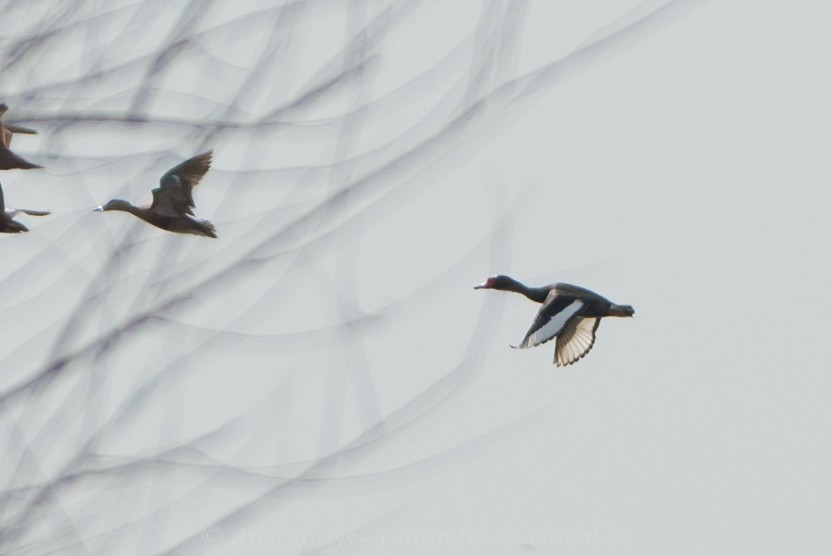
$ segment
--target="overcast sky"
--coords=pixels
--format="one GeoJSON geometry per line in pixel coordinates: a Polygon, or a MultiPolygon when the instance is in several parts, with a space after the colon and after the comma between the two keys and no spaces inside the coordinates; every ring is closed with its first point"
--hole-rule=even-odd
{"type": "Polygon", "coordinates": [[[12,149],[45,169],[1,172],[7,206],[53,210],[50,217],[17,217],[31,232],[1,237],[0,436],[3,440],[0,552],[11,554],[611,554],[824,554],[832,543],[831,380],[826,346],[832,302],[829,254],[832,159],[832,9],[826,3],[682,1],[392,0],[30,2],[6,1],[0,21],[0,100],[11,106],[3,121],[39,129],[39,136],[15,136],[12,149]],[[539,307],[518,294],[471,288],[496,272],[536,285],[571,281],[636,309],[635,319],[603,319],[593,351],[572,367],[555,368],[551,345],[514,351],[539,307]],[[145,204],[164,171],[212,147],[214,164],[195,192],[196,216],[214,221],[219,239],[170,234],[123,213],[91,211],[114,196],[145,204]]]}

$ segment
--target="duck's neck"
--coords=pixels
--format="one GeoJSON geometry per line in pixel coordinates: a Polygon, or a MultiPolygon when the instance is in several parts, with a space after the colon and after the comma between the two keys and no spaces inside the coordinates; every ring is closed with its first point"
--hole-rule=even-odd
{"type": "Polygon", "coordinates": [[[549,287],[529,287],[509,277],[507,287],[502,288],[507,290],[522,294],[529,299],[538,303],[543,303],[548,296],[550,289],[549,287]]]}
{"type": "Polygon", "coordinates": [[[130,203],[126,201],[122,201],[112,207],[108,210],[114,210],[119,211],[128,212],[136,216],[141,217],[142,215],[140,207],[135,206],[130,203]]]}

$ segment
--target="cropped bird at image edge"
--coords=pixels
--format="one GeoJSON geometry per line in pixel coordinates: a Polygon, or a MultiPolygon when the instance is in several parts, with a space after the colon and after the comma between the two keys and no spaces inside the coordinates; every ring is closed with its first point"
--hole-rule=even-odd
{"type": "MultiPolygon", "coordinates": [[[[0,170],[21,169],[36,169],[42,167],[24,159],[10,150],[11,141],[14,133],[33,135],[38,133],[36,130],[4,123],[0,120],[0,170]]],[[[0,118],[9,110],[8,106],[4,103],[0,103],[0,118]]]]}
{"type": "Polygon", "coordinates": [[[4,194],[0,184],[0,233],[19,233],[28,232],[29,230],[26,226],[12,219],[18,214],[22,213],[33,216],[45,216],[51,213],[48,211],[42,211],[38,210],[6,208],[4,194]]]}

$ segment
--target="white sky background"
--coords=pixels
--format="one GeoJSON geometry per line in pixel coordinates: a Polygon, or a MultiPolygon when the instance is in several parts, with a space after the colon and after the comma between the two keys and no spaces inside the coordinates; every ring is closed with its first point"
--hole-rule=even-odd
{"type": "Polygon", "coordinates": [[[46,169],[1,173],[7,205],[54,210],[49,218],[18,217],[33,231],[1,238],[0,436],[3,440],[0,552],[12,554],[739,554],[825,553],[830,545],[830,380],[826,344],[832,303],[829,252],[832,161],[832,8],[820,2],[668,2],[426,1],[146,2],[6,2],[0,22],[0,94],[11,109],[4,119],[39,129],[40,136],[15,136],[13,150],[46,169]],[[575,282],[637,309],[635,319],[605,319],[592,352],[572,368],[554,368],[551,345],[515,352],[538,307],[519,295],[470,289],[494,272],[534,284],[575,282]],[[113,196],[143,204],[167,168],[212,147],[214,166],[195,193],[198,215],[217,224],[218,240],[164,233],[126,214],[90,212],[113,196]]]}

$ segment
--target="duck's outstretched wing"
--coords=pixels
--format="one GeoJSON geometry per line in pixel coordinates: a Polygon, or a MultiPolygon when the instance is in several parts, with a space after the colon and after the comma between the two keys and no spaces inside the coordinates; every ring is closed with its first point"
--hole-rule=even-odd
{"type": "Polygon", "coordinates": [[[46,216],[51,214],[51,211],[44,211],[28,209],[17,209],[18,211],[28,215],[35,216],[46,216]]]}
{"type": "Polygon", "coordinates": [[[5,128],[9,131],[13,133],[28,134],[38,134],[37,130],[20,126],[8,124],[3,124],[5,128]]]}
{"type": "Polygon", "coordinates": [[[595,342],[596,332],[600,322],[600,317],[583,318],[577,316],[564,326],[557,339],[553,362],[559,367],[573,364],[586,355],[592,348],[595,342]]]}
{"type": "Polygon", "coordinates": [[[15,169],[28,169],[41,168],[41,166],[32,163],[17,155],[4,146],[0,146],[0,170],[15,169]]]}
{"type": "MultiPolygon", "coordinates": [[[[31,134],[37,134],[37,131],[32,129],[20,126],[8,124],[0,123],[0,128],[2,131],[0,134],[0,141],[4,147],[9,148],[14,133],[31,134]]],[[[8,106],[4,104],[0,104],[0,118],[8,110],[8,106]]]]}
{"type": "Polygon", "coordinates": [[[572,321],[578,318],[579,313],[585,304],[582,300],[572,295],[562,293],[554,288],[550,293],[538,312],[532,325],[517,348],[526,348],[533,347],[544,343],[559,335],[572,321]]]}
{"type": "Polygon", "coordinates": [[[160,187],[153,190],[153,202],[150,207],[153,212],[168,216],[175,216],[194,215],[192,210],[195,206],[192,195],[192,190],[209,170],[212,158],[212,151],[208,151],[187,160],[165,173],[160,180],[160,187]]]}
{"type": "Polygon", "coordinates": [[[152,190],[153,201],[150,206],[150,211],[161,216],[174,217],[181,217],[187,214],[192,214],[192,211],[186,207],[182,209],[182,202],[177,202],[169,190],[160,187],[152,190]]]}

